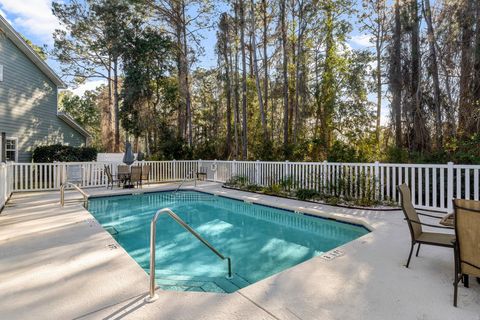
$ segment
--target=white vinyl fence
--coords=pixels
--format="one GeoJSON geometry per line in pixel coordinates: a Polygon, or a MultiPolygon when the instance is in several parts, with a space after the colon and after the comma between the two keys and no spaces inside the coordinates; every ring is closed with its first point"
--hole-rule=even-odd
{"type": "Polygon", "coordinates": [[[9,164],[0,163],[0,210],[4,207],[12,192],[13,185],[13,181],[12,166],[13,165],[9,164]]]}
{"type": "MultiPolygon", "coordinates": [[[[320,192],[350,198],[359,198],[366,197],[386,202],[398,203],[400,198],[396,186],[404,182],[410,186],[415,207],[446,212],[452,210],[452,198],[459,198],[479,200],[480,196],[479,185],[480,165],[430,164],[398,164],[370,163],[282,162],[245,161],[192,160],[176,160],[171,161],[144,161],[135,163],[151,165],[150,182],[176,181],[191,177],[193,172],[199,171],[206,172],[208,181],[225,182],[234,176],[242,176],[251,184],[266,186],[274,184],[283,184],[294,190],[303,189],[313,189],[320,192]]],[[[111,162],[83,162],[79,163],[12,163],[7,171],[11,173],[11,191],[58,190],[61,183],[74,171],[79,178],[77,182],[82,188],[106,186],[104,166],[109,165],[115,175],[119,163],[111,162]]]]}

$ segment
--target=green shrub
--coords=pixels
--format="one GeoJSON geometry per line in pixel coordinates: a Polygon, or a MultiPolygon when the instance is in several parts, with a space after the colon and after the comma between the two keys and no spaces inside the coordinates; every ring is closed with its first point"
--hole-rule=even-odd
{"type": "Polygon", "coordinates": [[[281,188],[285,191],[290,191],[292,189],[293,185],[293,178],[290,176],[289,176],[282,179],[279,184],[281,188]]]}
{"type": "Polygon", "coordinates": [[[241,188],[246,187],[248,183],[248,178],[244,176],[238,175],[234,175],[236,176],[232,176],[229,180],[227,180],[225,184],[228,186],[236,187],[241,188]]]}
{"type": "Polygon", "coordinates": [[[282,193],[282,188],[280,184],[273,184],[267,187],[263,188],[263,192],[267,194],[274,195],[281,195],[282,193]]]}
{"type": "Polygon", "coordinates": [[[258,186],[260,185],[254,184],[247,184],[245,188],[246,190],[251,191],[253,192],[262,190],[262,187],[258,186]]]}
{"type": "Polygon", "coordinates": [[[67,146],[59,144],[44,146],[40,146],[34,149],[32,156],[33,162],[40,163],[65,162],[87,162],[96,160],[98,151],[92,147],[77,147],[67,146]]]}
{"type": "Polygon", "coordinates": [[[367,207],[371,207],[379,204],[380,203],[376,200],[366,197],[362,197],[357,199],[356,199],[353,201],[354,205],[358,206],[367,207]]]}
{"type": "Polygon", "coordinates": [[[316,190],[310,189],[298,189],[295,194],[296,197],[300,200],[308,200],[312,199],[317,196],[318,196],[318,192],[316,190]]]}
{"type": "Polygon", "coordinates": [[[341,203],[341,201],[340,197],[336,196],[327,196],[324,198],[324,202],[327,204],[333,205],[337,205],[341,203]]]}

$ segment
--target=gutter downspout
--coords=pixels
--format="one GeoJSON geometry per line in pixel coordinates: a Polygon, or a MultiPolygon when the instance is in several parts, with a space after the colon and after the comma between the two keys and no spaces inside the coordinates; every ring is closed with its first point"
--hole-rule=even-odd
{"type": "Polygon", "coordinates": [[[4,132],[1,133],[0,144],[0,148],[1,152],[0,157],[0,162],[6,162],[6,133],[4,132]]]}

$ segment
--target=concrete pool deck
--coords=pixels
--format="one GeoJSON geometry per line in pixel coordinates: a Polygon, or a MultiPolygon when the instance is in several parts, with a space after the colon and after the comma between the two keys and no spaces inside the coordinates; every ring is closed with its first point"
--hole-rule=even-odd
{"type": "MultiPolygon", "coordinates": [[[[419,257],[414,257],[408,269],[403,266],[407,258],[410,242],[408,228],[400,211],[375,211],[346,209],[225,189],[215,183],[203,183],[196,189],[250,201],[291,208],[321,215],[331,214],[350,219],[358,219],[372,227],[373,232],[340,247],[344,254],[332,260],[316,257],[231,294],[159,291],[159,300],[149,304],[143,301],[148,292],[148,276],[143,270],[96,221],[81,204],[79,194],[72,191],[66,193],[67,204],[62,208],[59,204],[59,192],[15,193],[0,216],[0,319],[333,319],[480,319],[480,285],[475,281],[470,281],[470,288],[459,287],[459,307],[453,308],[453,252],[445,248],[422,246],[419,257]]],[[[173,189],[177,184],[145,186],[144,191],[173,189]]],[[[111,190],[101,189],[85,189],[91,195],[112,194],[111,190]]],[[[133,191],[113,190],[120,193],[133,191]]]]}

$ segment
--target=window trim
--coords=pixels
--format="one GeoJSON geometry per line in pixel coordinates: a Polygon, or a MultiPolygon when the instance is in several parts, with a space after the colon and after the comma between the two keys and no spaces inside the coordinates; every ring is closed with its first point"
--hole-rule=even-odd
{"type": "MultiPolygon", "coordinates": [[[[15,142],[15,158],[14,162],[18,162],[18,158],[19,154],[18,149],[19,151],[18,141],[19,141],[18,137],[5,137],[5,147],[6,145],[7,140],[14,140],[15,142]]],[[[12,149],[8,149],[6,146],[5,151],[5,156],[7,151],[13,151],[12,149]]],[[[1,149],[2,149],[2,144],[0,144],[0,155],[2,151],[3,152],[1,149]]],[[[13,162],[11,161],[5,160],[7,161],[5,162],[13,162]]],[[[1,158],[0,160],[1,162],[1,158]]]]}

